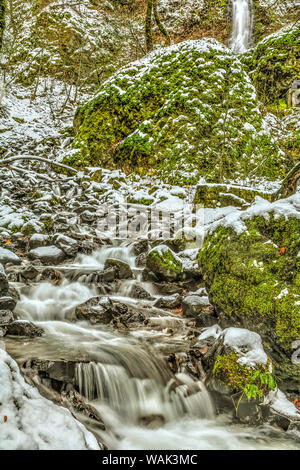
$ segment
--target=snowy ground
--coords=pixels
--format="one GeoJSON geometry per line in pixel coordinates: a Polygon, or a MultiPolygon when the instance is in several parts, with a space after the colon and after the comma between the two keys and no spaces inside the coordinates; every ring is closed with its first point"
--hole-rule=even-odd
{"type": "Polygon", "coordinates": [[[84,426],[74,419],[67,409],[55,405],[41,396],[36,389],[26,384],[20,373],[17,365],[6,352],[0,346],[0,375],[1,379],[0,396],[0,449],[12,450],[100,450],[94,436],[84,428],[84,426]]]}

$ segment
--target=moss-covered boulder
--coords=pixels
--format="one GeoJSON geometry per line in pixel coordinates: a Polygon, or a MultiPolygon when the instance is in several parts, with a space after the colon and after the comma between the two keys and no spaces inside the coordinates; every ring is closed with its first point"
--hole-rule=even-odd
{"type": "Polygon", "coordinates": [[[164,245],[159,245],[151,250],[147,255],[146,262],[146,266],[147,270],[155,274],[158,280],[165,281],[174,281],[179,279],[182,271],[182,264],[178,257],[173,252],[168,246],[164,245]]]}
{"type": "Polygon", "coordinates": [[[250,50],[242,56],[242,60],[245,64],[254,83],[258,93],[259,98],[269,105],[275,103],[280,99],[286,99],[286,95],[293,81],[300,78],[300,25],[298,21],[296,24],[286,27],[275,33],[267,37],[257,44],[256,47],[250,50]]]}
{"type": "Polygon", "coordinates": [[[240,62],[226,47],[211,38],[203,40],[188,41],[153,52],[143,59],[123,68],[103,85],[94,99],[83,105],[77,110],[74,123],[76,134],[74,145],[77,150],[64,161],[76,166],[91,165],[117,166],[130,168],[155,166],[168,180],[195,181],[201,175],[212,180],[237,174],[246,174],[255,168],[257,174],[273,177],[280,171],[282,160],[277,147],[265,129],[263,118],[259,110],[255,90],[240,62]]]}
{"type": "Polygon", "coordinates": [[[198,258],[200,269],[205,281],[211,300],[218,309],[223,320],[229,325],[241,326],[258,332],[263,338],[265,350],[272,357],[278,377],[285,382],[285,386],[300,389],[299,375],[300,366],[292,363],[291,359],[293,352],[292,343],[300,338],[300,257],[300,222],[299,211],[300,205],[299,196],[295,195],[287,199],[273,203],[259,201],[236,218],[234,225],[232,217],[221,224],[207,236],[198,258]]]}

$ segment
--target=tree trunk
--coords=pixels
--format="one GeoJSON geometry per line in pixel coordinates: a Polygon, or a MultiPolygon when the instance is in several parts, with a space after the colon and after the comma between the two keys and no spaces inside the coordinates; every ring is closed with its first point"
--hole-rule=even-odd
{"type": "Polygon", "coordinates": [[[161,32],[165,37],[167,41],[167,45],[170,45],[171,43],[171,39],[169,34],[167,30],[160,20],[157,8],[157,0],[153,0],[153,10],[156,23],[158,27],[161,32]]]}
{"type": "Polygon", "coordinates": [[[146,46],[147,52],[150,52],[153,48],[152,29],[152,19],[153,1],[155,0],[148,0],[147,3],[147,7],[145,24],[145,28],[146,46]]]}
{"type": "Polygon", "coordinates": [[[3,39],[3,35],[5,26],[5,22],[6,4],[6,0],[0,0],[0,52],[2,48],[3,39]]]}

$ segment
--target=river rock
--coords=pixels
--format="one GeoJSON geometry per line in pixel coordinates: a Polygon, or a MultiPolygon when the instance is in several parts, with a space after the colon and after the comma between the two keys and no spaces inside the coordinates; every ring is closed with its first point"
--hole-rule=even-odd
{"type": "Polygon", "coordinates": [[[106,308],[102,305],[100,305],[101,298],[97,297],[93,297],[95,298],[90,299],[82,304],[78,305],[75,310],[74,315],[75,319],[80,320],[85,320],[89,321],[94,324],[96,323],[109,324],[113,317],[112,311],[106,308]]]}
{"type": "Polygon", "coordinates": [[[68,256],[74,257],[77,255],[78,249],[78,245],[77,241],[67,236],[60,234],[55,234],[53,238],[53,243],[60,249],[68,256]]]}
{"type": "Polygon", "coordinates": [[[3,297],[0,297],[0,310],[6,310],[13,311],[15,308],[17,303],[15,299],[11,297],[7,296],[3,297]]]}
{"type": "Polygon", "coordinates": [[[146,267],[150,272],[154,273],[158,280],[167,281],[174,281],[179,279],[182,271],[182,262],[168,246],[164,245],[159,245],[151,250],[147,255],[146,263],[146,267]]]}
{"type": "Polygon", "coordinates": [[[35,234],[30,238],[29,243],[30,249],[33,249],[38,248],[44,246],[46,246],[49,241],[49,237],[48,235],[40,234],[35,234]]]}
{"type": "Polygon", "coordinates": [[[0,324],[1,328],[3,325],[4,327],[8,325],[14,321],[13,313],[11,311],[7,310],[0,310],[0,324]]]}
{"type": "Polygon", "coordinates": [[[148,240],[139,240],[133,244],[133,248],[134,254],[138,256],[139,255],[148,251],[148,245],[149,247],[148,240]]]}
{"type": "Polygon", "coordinates": [[[177,308],[181,307],[182,302],[182,298],[177,292],[176,294],[162,297],[156,300],[155,304],[154,302],[154,307],[170,309],[177,308]]]}
{"type": "Polygon", "coordinates": [[[266,351],[271,358],[282,389],[300,393],[300,384],[299,377],[300,365],[292,362],[293,343],[299,339],[300,319],[299,260],[300,241],[299,194],[270,203],[259,198],[235,220],[234,226],[228,224],[226,219],[206,236],[198,256],[199,268],[203,276],[209,297],[215,306],[223,327],[234,325],[253,330],[261,335],[265,345],[266,351]]]}
{"type": "Polygon", "coordinates": [[[130,294],[133,298],[140,299],[149,300],[153,299],[151,295],[148,291],[138,284],[134,284],[131,289],[130,294]]]}
{"type": "Polygon", "coordinates": [[[3,266],[4,265],[8,263],[16,264],[20,264],[21,263],[21,259],[15,254],[9,250],[0,247],[0,262],[3,266]]]}
{"type": "Polygon", "coordinates": [[[55,246],[47,246],[43,247],[40,247],[29,251],[29,255],[28,253],[29,258],[34,260],[36,259],[40,260],[43,264],[47,265],[48,264],[58,264],[62,262],[66,257],[65,253],[60,249],[55,246]]]}
{"type": "Polygon", "coordinates": [[[34,280],[37,276],[39,273],[39,272],[36,268],[36,267],[31,264],[27,266],[26,267],[21,273],[21,275],[24,279],[29,280],[34,280]]]}
{"type": "Polygon", "coordinates": [[[18,336],[30,337],[31,338],[35,337],[39,337],[43,335],[44,331],[42,328],[28,321],[22,320],[18,320],[8,325],[7,330],[7,335],[18,336]]]}
{"type": "Polygon", "coordinates": [[[6,274],[5,273],[3,266],[0,263],[0,295],[6,295],[8,291],[9,287],[9,285],[6,274]]]}
{"type": "Polygon", "coordinates": [[[208,297],[205,296],[189,295],[184,298],[182,303],[183,315],[187,317],[191,317],[197,319],[197,326],[210,326],[216,323],[217,319],[214,315],[214,307],[210,303],[208,297]]]}
{"type": "Polygon", "coordinates": [[[104,270],[105,268],[105,270],[109,268],[115,268],[117,272],[119,280],[120,279],[131,279],[133,276],[132,271],[128,263],[125,262],[117,259],[109,258],[105,261],[104,270]]]}

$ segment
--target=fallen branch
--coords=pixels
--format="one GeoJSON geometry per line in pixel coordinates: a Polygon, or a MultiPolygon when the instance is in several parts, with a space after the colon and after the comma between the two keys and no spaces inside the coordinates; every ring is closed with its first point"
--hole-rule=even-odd
{"type": "Polygon", "coordinates": [[[300,162],[298,162],[290,171],[287,175],[282,182],[280,189],[276,192],[274,196],[274,200],[287,197],[295,193],[296,191],[298,179],[300,178],[300,162]]]}
{"type": "Polygon", "coordinates": [[[0,166],[7,166],[11,163],[18,160],[41,161],[47,163],[47,164],[56,166],[78,173],[78,170],[75,169],[67,165],[53,161],[49,160],[45,158],[33,156],[14,156],[16,157],[11,157],[3,159],[0,160],[0,166]]]}

